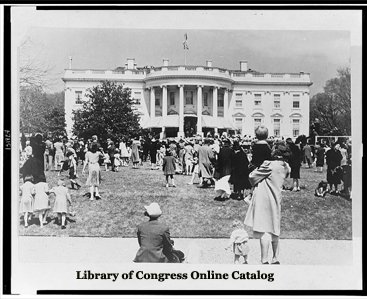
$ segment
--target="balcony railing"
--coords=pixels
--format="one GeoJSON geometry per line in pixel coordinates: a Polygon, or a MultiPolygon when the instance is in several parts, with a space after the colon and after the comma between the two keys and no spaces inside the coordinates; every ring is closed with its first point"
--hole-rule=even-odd
{"type": "Polygon", "coordinates": [[[123,76],[122,78],[131,76],[142,79],[147,78],[168,74],[177,76],[186,74],[202,76],[220,77],[227,80],[229,79],[241,81],[265,82],[298,82],[311,83],[309,73],[262,73],[247,71],[249,72],[237,71],[232,71],[217,67],[197,66],[187,66],[179,65],[177,66],[166,66],[150,68],[140,69],[104,70],[85,70],[79,69],[69,70],[65,70],[64,78],[77,79],[83,78],[109,79],[118,78],[119,76],[123,76]]]}

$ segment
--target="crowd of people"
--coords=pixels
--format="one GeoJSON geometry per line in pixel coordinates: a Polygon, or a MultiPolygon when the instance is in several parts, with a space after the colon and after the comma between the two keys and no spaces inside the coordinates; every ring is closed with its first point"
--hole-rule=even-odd
{"type": "MultiPolygon", "coordinates": [[[[159,140],[153,137],[115,140],[109,139],[102,143],[96,134],[86,141],[81,138],[68,139],[62,136],[53,139],[37,134],[28,140],[23,140],[20,155],[20,171],[24,183],[21,188],[20,211],[23,215],[25,228],[33,214],[38,216],[40,227],[47,222],[47,215],[51,209],[48,198],[49,193],[54,193],[56,197],[52,211],[58,214],[58,222],[64,230],[66,216],[71,213],[68,207],[73,203],[64,179],[59,179],[57,185],[49,189],[45,173],[51,171],[57,171],[59,176],[63,171],[68,171],[71,189],[78,189],[82,186],[77,171],[80,162],[82,166],[82,173],[89,172],[85,183],[89,188],[89,196],[91,201],[100,199],[101,169],[103,165],[106,171],[117,172],[131,164],[134,169],[148,162],[152,170],[162,169],[165,179],[165,188],[176,187],[174,175],[186,175],[191,177],[189,184],[198,184],[199,188],[214,188],[215,192],[214,200],[225,201],[231,198],[235,200],[243,200],[249,205],[244,224],[253,229],[255,238],[260,239],[261,257],[262,263],[279,264],[278,255],[278,247],[280,231],[280,215],[281,191],[286,189],[295,192],[301,191],[300,170],[302,163],[318,172],[323,172],[324,165],[327,164],[326,181],[323,185],[324,190],[320,190],[320,182],[315,191],[315,196],[323,196],[327,193],[351,198],[351,140],[339,140],[330,144],[320,142],[314,145],[307,139],[298,138],[294,141],[290,139],[268,137],[268,129],[264,126],[259,126],[255,131],[255,137],[222,134],[213,136],[159,140]],[[292,187],[285,186],[285,179],[289,176],[293,180],[292,187]],[[271,245],[273,250],[273,256],[269,259],[267,254],[271,245]],[[338,189],[343,181],[343,190],[338,189]]],[[[159,262],[166,261],[164,251],[173,251],[168,228],[157,224],[153,230],[150,226],[161,216],[160,206],[154,205],[146,210],[150,225],[139,225],[138,237],[141,248],[135,260],[137,262],[159,262]],[[145,253],[145,246],[153,246],[158,253],[145,253]],[[158,234],[155,245],[150,244],[153,234],[158,234]],[[156,215],[148,214],[153,209],[156,215]],[[142,233],[146,229],[149,233],[142,233]]],[[[235,260],[237,264],[241,255],[246,263],[248,250],[245,244],[248,240],[242,226],[237,222],[233,224],[236,233],[231,236],[235,260]]]]}

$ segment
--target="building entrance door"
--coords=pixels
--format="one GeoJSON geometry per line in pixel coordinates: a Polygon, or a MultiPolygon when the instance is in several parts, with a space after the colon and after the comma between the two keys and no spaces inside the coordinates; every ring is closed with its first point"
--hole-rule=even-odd
{"type": "Polygon", "coordinates": [[[197,117],[190,116],[186,116],[185,118],[184,116],[184,127],[185,137],[191,137],[195,135],[197,131],[197,117]]]}

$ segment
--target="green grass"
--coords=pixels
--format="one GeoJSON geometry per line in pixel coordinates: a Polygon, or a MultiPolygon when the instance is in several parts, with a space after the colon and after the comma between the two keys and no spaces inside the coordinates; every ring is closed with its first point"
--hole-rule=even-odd
{"type": "MultiPolygon", "coordinates": [[[[227,238],[232,230],[231,225],[234,218],[243,220],[248,207],[244,201],[229,200],[225,202],[214,201],[214,189],[201,189],[194,185],[188,185],[190,176],[175,175],[177,188],[165,188],[165,182],[162,170],[150,170],[148,163],[139,169],[132,169],[131,166],[122,168],[118,173],[102,171],[102,182],[100,190],[102,200],[90,202],[87,197],[83,196],[88,191],[88,187],[84,186],[87,176],[80,176],[79,180],[84,184],[80,190],[70,190],[73,202],[71,209],[77,213],[74,217],[70,217],[65,230],[61,230],[59,225],[54,224],[53,220],[56,215],[50,213],[51,222],[46,225],[41,229],[38,225],[38,220],[32,221],[26,230],[22,224],[21,216],[19,230],[21,235],[73,236],[104,237],[135,237],[137,224],[148,219],[143,216],[144,206],[152,202],[158,202],[162,208],[163,214],[160,220],[166,222],[170,227],[172,237],[227,238]]],[[[301,192],[283,191],[281,230],[281,238],[308,239],[352,239],[352,203],[341,197],[332,196],[328,194],[325,198],[314,197],[314,190],[318,182],[326,177],[326,173],[321,174],[307,168],[301,167],[301,192]]],[[[58,178],[56,172],[48,172],[46,177],[50,187],[55,186],[58,178]]],[[[291,186],[291,180],[287,179],[286,185],[291,186]]],[[[62,177],[68,178],[66,171],[62,177]]],[[[51,195],[51,206],[54,200],[51,195]]],[[[81,174],[81,166],[78,173],[81,174]]],[[[66,179],[68,188],[70,185],[66,179]]]]}

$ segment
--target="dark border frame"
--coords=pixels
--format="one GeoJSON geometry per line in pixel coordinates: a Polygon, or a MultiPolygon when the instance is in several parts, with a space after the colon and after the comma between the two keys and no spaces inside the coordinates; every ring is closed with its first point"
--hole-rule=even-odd
{"type": "MultiPolygon", "coordinates": [[[[46,5],[53,2],[39,0],[37,8],[39,10],[134,10],[138,9],[151,10],[165,10],[169,9],[174,10],[182,9],[193,10],[247,10],[251,9],[272,10],[284,10],[288,9],[297,10],[362,10],[362,65],[364,60],[363,57],[367,50],[363,46],[366,45],[366,14],[367,8],[362,6],[357,5],[362,3],[359,1],[350,1],[337,5],[328,1],[323,1],[323,5],[315,6],[309,4],[317,4],[317,1],[309,1],[300,5],[293,5],[283,1],[276,3],[272,1],[250,1],[246,4],[235,2],[228,2],[224,5],[213,6],[207,5],[196,6],[180,3],[177,5],[156,6],[163,2],[151,3],[148,1],[143,1],[138,5],[133,1],[124,1],[124,4],[134,4],[134,6],[113,6],[110,4],[122,4],[115,0],[109,1],[110,6],[62,6],[69,4],[76,4],[72,1],[61,1],[55,5],[46,5]],[[271,4],[267,6],[260,6],[257,4],[271,4]],[[288,4],[284,6],[276,6],[280,4],[288,4]]],[[[365,261],[362,256],[362,290],[265,290],[181,290],[70,290],[38,290],[36,294],[43,295],[338,295],[359,296],[366,295],[365,267],[365,261]]],[[[4,294],[11,294],[11,217],[11,188],[11,175],[6,175],[11,173],[11,153],[10,149],[6,147],[4,141],[4,146],[3,167],[4,171],[3,184],[4,188],[3,201],[3,280],[2,290],[4,294]]],[[[4,71],[3,75],[4,89],[4,118],[3,122],[5,130],[11,131],[11,34],[11,5],[19,5],[26,4],[37,5],[32,1],[19,1],[15,0],[10,4],[4,6],[4,71]]],[[[362,240],[364,242],[365,230],[363,230],[365,222],[362,216],[362,240]]],[[[362,87],[365,82],[365,71],[362,67],[362,87]]],[[[366,123],[362,118],[362,143],[364,139],[363,128],[366,123]]],[[[365,166],[365,159],[362,157],[362,167],[365,166]]],[[[366,206],[362,201],[362,212],[366,206]]],[[[362,241],[362,253],[365,247],[362,241]]],[[[362,180],[363,178],[363,167],[362,168],[362,180]]],[[[78,4],[83,2],[78,1],[78,4]]]]}

